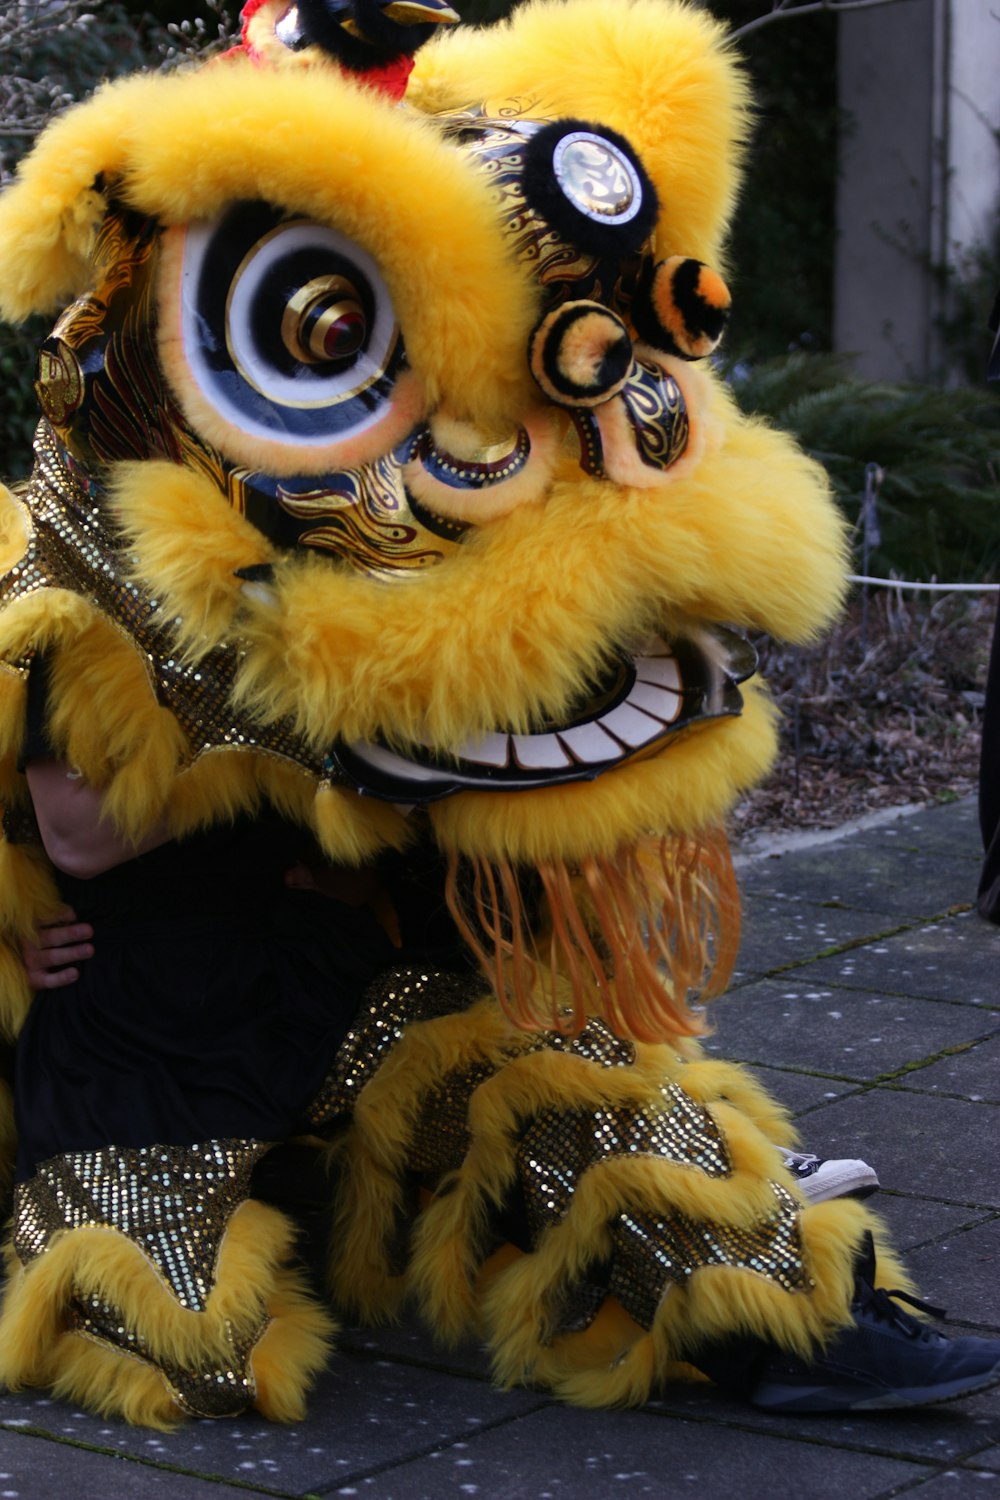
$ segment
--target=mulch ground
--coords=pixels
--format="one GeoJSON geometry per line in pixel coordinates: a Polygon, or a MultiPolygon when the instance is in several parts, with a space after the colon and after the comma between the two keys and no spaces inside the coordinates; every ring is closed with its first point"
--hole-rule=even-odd
{"type": "Polygon", "coordinates": [[[890,590],[872,589],[867,602],[856,596],[838,627],[816,647],[782,648],[767,639],[757,642],[763,672],[783,712],[780,758],[767,782],[749,794],[736,809],[730,824],[734,837],[838,826],[846,821],[894,805],[950,800],[975,790],[978,777],[980,725],[996,595],[907,596],[890,590]]]}

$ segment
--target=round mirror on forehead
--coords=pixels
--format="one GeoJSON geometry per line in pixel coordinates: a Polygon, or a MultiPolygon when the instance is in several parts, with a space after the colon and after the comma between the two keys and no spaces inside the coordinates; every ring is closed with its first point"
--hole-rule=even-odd
{"type": "Polygon", "coordinates": [[[585,217],[609,224],[627,224],[640,212],[643,200],[642,186],[636,168],[626,155],[611,142],[589,131],[575,131],[561,137],[553,153],[553,170],[563,194],[585,217]]]}
{"type": "Polygon", "coordinates": [[[638,252],[650,236],[658,214],[657,193],[636,152],[624,137],[604,125],[565,119],[548,123],[525,141],[522,179],[524,195],[530,206],[572,244],[594,255],[622,260],[638,252]]]}

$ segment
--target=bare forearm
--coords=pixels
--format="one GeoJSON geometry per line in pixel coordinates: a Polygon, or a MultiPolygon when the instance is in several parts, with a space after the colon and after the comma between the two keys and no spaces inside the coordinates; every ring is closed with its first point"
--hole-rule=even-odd
{"type": "Polygon", "coordinates": [[[105,816],[102,791],[90,785],[64,762],[49,757],[30,760],[25,770],[44,848],[57,869],[80,879],[89,879],[162,845],[171,838],[164,819],[159,821],[138,844],[122,836],[105,816]]]}

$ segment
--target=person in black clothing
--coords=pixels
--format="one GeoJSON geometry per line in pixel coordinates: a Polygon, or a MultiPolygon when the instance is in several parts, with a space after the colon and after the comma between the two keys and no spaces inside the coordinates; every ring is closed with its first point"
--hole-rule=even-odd
{"type": "MultiPolygon", "coordinates": [[[[985,919],[1000,925],[1000,767],[1000,609],[995,624],[988,671],[982,730],[979,790],[979,819],[985,853],[978,890],[977,909],[985,919]]],[[[988,325],[994,332],[995,338],[987,366],[987,380],[1000,381],[1000,295],[999,293],[988,325]]]]}

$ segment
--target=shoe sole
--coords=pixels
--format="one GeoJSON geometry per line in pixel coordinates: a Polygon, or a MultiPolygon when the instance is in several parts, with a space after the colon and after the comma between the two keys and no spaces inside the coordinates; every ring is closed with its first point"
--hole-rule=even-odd
{"type": "Polygon", "coordinates": [[[860,1200],[869,1197],[879,1189],[880,1183],[874,1170],[868,1167],[866,1172],[856,1171],[839,1175],[821,1171],[811,1178],[800,1179],[797,1183],[798,1190],[808,1203],[816,1203],[842,1197],[850,1197],[860,1200]]]}
{"type": "Polygon", "coordinates": [[[754,1391],[750,1398],[751,1405],[761,1410],[794,1414],[879,1411],[912,1408],[946,1403],[979,1393],[1000,1384],[1000,1362],[992,1370],[972,1380],[966,1378],[938,1386],[887,1391],[872,1395],[870,1387],[843,1388],[824,1386],[808,1388],[775,1384],[765,1385],[754,1391]]]}

